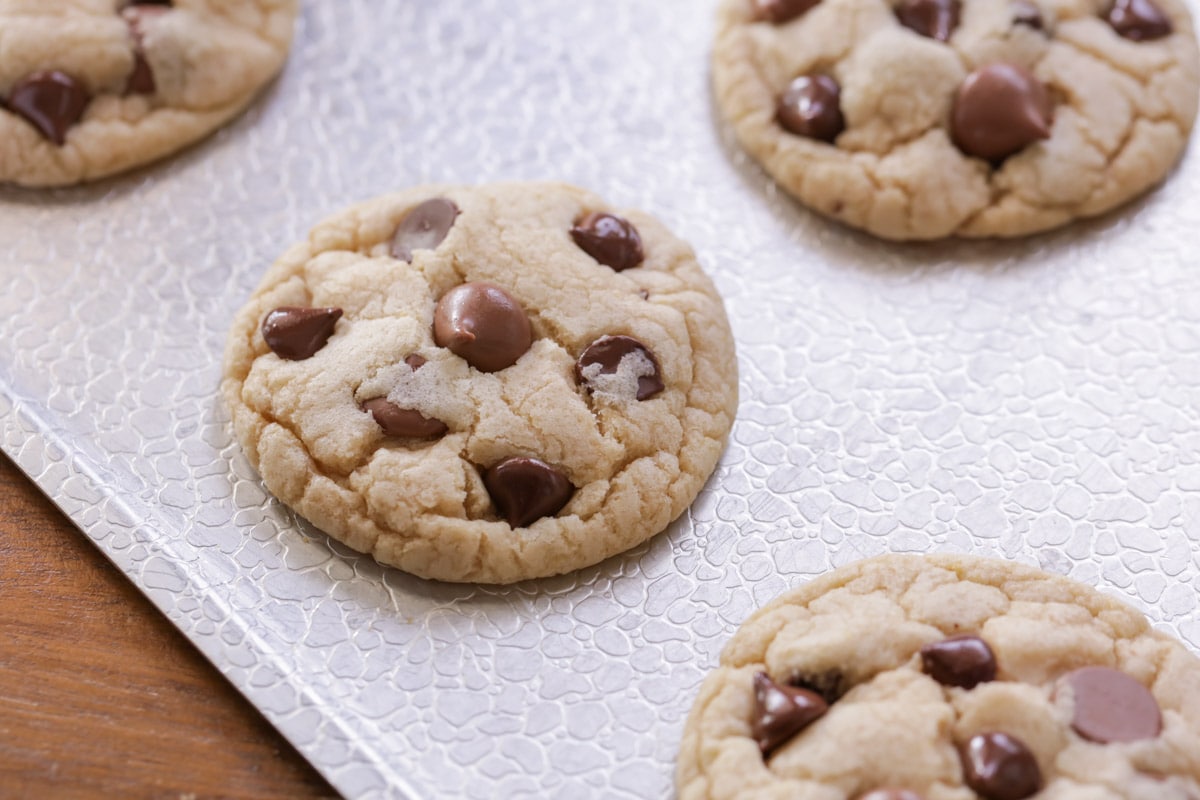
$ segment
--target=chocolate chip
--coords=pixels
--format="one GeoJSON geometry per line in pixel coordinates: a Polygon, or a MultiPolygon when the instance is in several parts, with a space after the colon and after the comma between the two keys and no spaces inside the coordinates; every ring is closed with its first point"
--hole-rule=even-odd
{"type": "Polygon", "coordinates": [[[959,635],[926,645],[920,651],[923,671],[940,684],[970,689],[981,683],[995,680],[997,665],[993,652],[983,639],[972,635],[959,635]]]}
{"type": "Polygon", "coordinates": [[[563,472],[538,459],[522,457],[514,457],[503,460],[484,473],[484,484],[494,504],[512,528],[524,528],[541,518],[557,514],[566,504],[574,493],[574,488],[563,472]]]}
{"type": "Polygon", "coordinates": [[[1138,42],[1154,40],[1170,35],[1174,30],[1170,20],[1152,0],[1116,0],[1104,18],[1116,32],[1124,38],[1138,42]]]}
{"type": "Polygon", "coordinates": [[[921,794],[905,789],[887,788],[880,788],[859,796],[856,800],[924,800],[921,794]]]}
{"type": "Polygon", "coordinates": [[[617,376],[624,363],[624,375],[628,376],[630,385],[635,375],[637,381],[636,398],[641,402],[663,391],[664,387],[658,362],[652,352],[636,339],[624,335],[601,337],[589,345],[580,356],[576,364],[576,380],[595,392],[601,376],[617,376]]]}
{"type": "Polygon", "coordinates": [[[401,220],[393,236],[390,247],[390,254],[399,260],[411,263],[415,250],[434,250],[443,242],[453,226],[460,211],[452,201],[444,198],[433,198],[418,205],[407,212],[401,220]]]}
{"type": "Polygon", "coordinates": [[[1030,0],[1012,0],[1010,7],[1012,11],[1012,20],[1014,25],[1023,25],[1038,30],[1044,30],[1044,20],[1040,8],[1030,0]]]}
{"type": "Polygon", "coordinates": [[[509,293],[498,285],[486,282],[472,282],[455,287],[439,300],[434,313],[434,337],[437,344],[450,350],[476,368],[484,372],[496,372],[514,364],[532,345],[532,332],[528,318],[517,300],[509,293]]]}
{"type": "Polygon", "coordinates": [[[391,402],[385,396],[368,400],[362,403],[363,410],[371,414],[384,433],[390,436],[409,438],[427,438],[445,435],[448,429],[444,423],[436,419],[429,419],[416,410],[403,408],[391,402]]]}
{"type": "Polygon", "coordinates": [[[424,357],[417,354],[411,354],[404,359],[404,361],[414,372],[419,369],[427,363],[427,361],[424,357]]]}
{"type": "Polygon", "coordinates": [[[952,113],[952,133],[955,144],[966,154],[997,162],[1021,150],[1032,143],[1049,137],[1053,111],[1050,96],[1043,84],[1024,68],[1011,63],[994,63],[971,73],[959,88],[952,113]]]}
{"type": "Polygon", "coordinates": [[[577,222],[570,232],[576,244],[598,262],[618,272],[639,266],[643,262],[644,256],[641,240],[636,228],[624,218],[607,213],[591,212],[577,222]]]}
{"type": "Polygon", "coordinates": [[[127,81],[126,94],[153,94],[156,90],[156,85],[152,70],[144,54],[144,40],[147,24],[169,11],[169,3],[148,3],[144,2],[128,6],[121,12],[128,25],[134,41],[134,68],[127,81]]]}
{"type": "Polygon", "coordinates": [[[797,76],[780,98],[777,108],[777,119],[784,128],[794,134],[827,142],[833,142],[846,126],[839,106],[840,88],[834,79],[825,74],[797,76]]]}
{"type": "Polygon", "coordinates": [[[969,740],[961,753],[965,780],[970,788],[987,800],[1024,800],[1041,790],[1042,778],[1037,760],[1026,746],[1017,739],[1004,733],[991,732],[978,735],[969,740]]]}
{"type": "Polygon", "coordinates": [[[829,707],[828,703],[818,694],[810,690],[779,684],[772,680],[766,672],[760,672],[754,675],[755,710],[751,725],[751,732],[765,757],[799,732],[825,714],[829,707]]]}
{"type": "Polygon", "coordinates": [[[895,8],[895,14],[901,25],[923,36],[946,43],[959,24],[961,8],[960,0],[902,0],[895,8]]]}
{"type": "Polygon", "coordinates": [[[1073,729],[1082,737],[1098,743],[1126,742],[1155,738],[1161,733],[1162,723],[1161,711],[1152,693],[1141,683],[1125,673],[1106,667],[1087,667],[1070,672],[1064,679],[1072,691],[1074,702],[1073,729]]]}
{"type": "Polygon", "coordinates": [[[17,82],[13,87],[7,102],[9,109],[18,114],[35,127],[42,136],[60,146],[64,145],[68,129],[80,120],[90,101],[90,97],[80,82],[61,71],[53,70],[33,73],[17,82]]]}
{"type": "Polygon", "coordinates": [[[767,21],[777,25],[787,22],[802,15],[820,2],[820,0],[754,0],[754,15],[756,19],[767,21]]]}
{"type": "Polygon", "coordinates": [[[344,314],[339,308],[280,307],[268,312],[262,324],[262,334],[269,348],[282,358],[289,360],[303,360],[312,356],[324,346],[332,334],[337,321],[344,314]]]}

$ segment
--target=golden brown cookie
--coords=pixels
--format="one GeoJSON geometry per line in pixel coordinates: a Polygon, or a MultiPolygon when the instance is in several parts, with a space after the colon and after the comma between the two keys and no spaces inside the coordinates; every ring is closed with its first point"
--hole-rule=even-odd
{"type": "Polygon", "coordinates": [[[788,191],[816,212],[884,238],[899,240],[963,237],[1011,237],[1042,231],[1113,209],[1161,181],[1182,155],[1194,121],[1200,89],[1200,58],[1190,16],[1180,0],[854,0],[721,0],[713,59],[716,100],[744,148],[788,191]]]}
{"type": "Polygon", "coordinates": [[[1176,641],[1151,629],[1143,614],[1082,584],[1008,561],[956,555],[912,556],[888,555],[848,565],[778,598],[752,616],[725,647],[719,668],[705,681],[686,724],[676,779],[681,800],[732,798],[791,798],[801,800],[1184,800],[1200,797],[1200,660],[1176,641]]]}
{"type": "Polygon", "coordinates": [[[270,491],[313,523],[350,546],[417,575],[445,580],[505,583],[576,570],[628,549],[662,530],[690,504],[717,463],[734,416],[738,384],[733,343],[722,303],[689,247],[646,213],[613,209],[594,195],[562,184],[532,183],[475,187],[425,186],[364,203],[323,222],[273,266],[231,328],[222,390],[239,440],[270,491]]]}
{"type": "Polygon", "coordinates": [[[282,67],[289,47],[297,10],[296,0],[160,0],[141,2],[122,0],[0,0],[0,181],[34,187],[63,185],[98,179],[161,158],[207,135],[241,111],[282,67]]]}

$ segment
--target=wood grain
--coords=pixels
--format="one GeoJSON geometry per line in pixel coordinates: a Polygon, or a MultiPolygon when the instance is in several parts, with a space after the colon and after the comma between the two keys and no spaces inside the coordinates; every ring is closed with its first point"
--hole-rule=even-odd
{"type": "Polygon", "coordinates": [[[24,798],[330,798],[338,795],[192,646],[6,458],[0,457],[0,796],[24,798]]]}

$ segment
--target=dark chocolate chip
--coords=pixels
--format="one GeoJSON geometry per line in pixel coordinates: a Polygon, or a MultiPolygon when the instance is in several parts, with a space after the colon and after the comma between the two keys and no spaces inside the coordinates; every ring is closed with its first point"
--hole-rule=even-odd
{"type": "Polygon", "coordinates": [[[35,127],[42,136],[61,147],[65,142],[67,131],[81,118],[91,99],[82,84],[74,78],[60,71],[52,70],[33,73],[18,81],[13,87],[7,102],[8,107],[35,127]]]}
{"type": "Polygon", "coordinates": [[[920,651],[923,671],[940,684],[970,689],[981,683],[994,680],[997,672],[996,660],[992,651],[985,641],[977,636],[969,635],[959,635],[926,645],[920,651]]]}
{"type": "Polygon", "coordinates": [[[859,796],[856,800],[924,800],[923,796],[915,792],[906,789],[886,788],[880,788],[859,796]]]}
{"type": "Polygon", "coordinates": [[[1044,18],[1038,5],[1030,0],[1013,0],[1010,4],[1013,24],[1026,26],[1038,30],[1044,30],[1044,18]]]}
{"type": "Polygon", "coordinates": [[[779,684],[772,680],[766,672],[760,672],[754,675],[755,710],[751,725],[751,732],[765,757],[802,730],[825,714],[830,706],[820,695],[810,690],[779,684]]]}
{"type": "Polygon", "coordinates": [[[606,213],[592,212],[580,219],[570,231],[575,243],[598,262],[618,272],[637,267],[643,262],[644,256],[641,240],[636,228],[624,218],[606,213]]]}
{"type": "Polygon", "coordinates": [[[1104,18],[1116,32],[1124,38],[1138,42],[1154,40],[1170,35],[1173,31],[1172,22],[1152,0],[1116,0],[1104,18]]]}
{"type": "Polygon", "coordinates": [[[588,346],[576,362],[576,380],[594,391],[596,378],[601,375],[615,375],[627,356],[633,356],[625,368],[637,370],[637,389],[636,396],[639,401],[648,399],[664,390],[659,363],[652,352],[636,339],[624,335],[601,337],[588,346]]]}
{"type": "Polygon", "coordinates": [[[777,105],[777,119],[784,128],[793,134],[832,143],[845,127],[839,104],[840,98],[840,88],[832,77],[820,74],[798,76],[782,95],[777,105]]]}
{"type": "Polygon", "coordinates": [[[303,360],[312,356],[324,346],[332,334],[337,321],[344,313],[338,308],[281,307],[268,312],[262,324],[262,334],[269,348],[282,358],[289,360],[303,360]]]}
{"type": "Polygon", "coordinates": [[[943,42],[948,41],[952,33],[959,25],[961,9],[960,0],[902,0],[895,8],[895,14],[901,25],[923,36],[943,42]]]}
{"type": "Polygon", "coordinates": [[[429,419],[416,410],[403,408],[391,402],[385,396],[365,401],[362,405],[363,410],[371,414],[384,433],[390,436],[409,438],[427,438],[445,435],[448,429],[444,423],[436,419],[429,419]]]}
{"type": "Polygon", "coordinates": [[[778,25],[799,17],[818,4],[821,0],[753,0],[755,18],[778,25]]]}
{"type": "Polygon", "coordinates": [[[410,264],[415,250],[434,250],[443,242],[452,228],[460,211],[452,201],[444,198],[434,198],[424,202],[409,210],[401,220],[393,236],[390,247],[390,252],[393,257],[410,264]]]}
{"type": "Polygon", "coordinates": [[[450,350],[476,368],[484,372],[496,372],[514,364],[531,347],[532,335],[530,323],[519,303],[511,294],[496,284],[485,282],[473,282],[460,285],[445,294],[438,302],[434,316],[434,337],[437,344],[450,350]]]}
{"type": "Polygon", "coordinates": [[[1070,672],[1064,679],[1072,691],[1074,706],[1072,727],[1081,737],[1104,744],[1156,738],[1161,733],[1162,725],[1161,711],[1152,693],[1141,683],[1125,673],[1106,667],[1087,667],[1070,672]]]}
{"type": "Polygon", "coordinates": [[[169,11],[169,3],[149,3],[143,2],[128,6],[122,12],[134,40],[134,68],[127,81],[126,94],[153,94],[156,90],[156,84],[152,70],[144,54],[144,41],[147,24],[169,11]]]}
{"type": "Polygon", "coordinates": [[[562,471],[538,459],[522,457],[513,457],[500,462],[484,473],[484,485],[501,515],[513,529],[526,527],[541,518],[557,514],[566,504],[574,493],[575,488],[562,471]]]}
{"type": "Polygon", "coordinates": [[[958,90],[952,114],[952,133],[955,144],[966,154],[997,162],[1021,150],[1032,143],[1049,137],[1053,113],[1052,101],[1044,85],[1023,67],[1002,62],[988,65],[970,74],[958,90]]]}
{"type": "Polygon", "coordinates": [[[1023,800],[1037,793],[1042,787],[1042,776],[1036,759],[1026,745],[1015,738],[1003,733],[991,732],[978,735],[969,740],[961,753],[965,780],[970,788],[987,800],[1023,800]]]}

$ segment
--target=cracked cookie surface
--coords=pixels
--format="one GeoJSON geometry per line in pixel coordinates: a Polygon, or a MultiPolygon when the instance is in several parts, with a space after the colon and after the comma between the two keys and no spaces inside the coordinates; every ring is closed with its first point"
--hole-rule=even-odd
{"type": "MultiPolygon", "coordinates": [[[[1152,0],[1171,32],[1110,23],[1107,0],[822,0],[722,0],[713,55],[713,77],[718,105],[745,149],[789,192],[816,212],[887,239],[916,240],[950,237],[1012,237],[1050,229],[1113,209],[1163,180],[1184,151],[1196,114],[1200,77],[1192,20],[1180,0],[1152,0]],[[1024,70],[1045,89],[1052,113],[1028,130],[1022,147],[1006,148],[998,158],[967,155],[953,129],[956,95],[972,73],[998,62],[1024,70]],[[799,96],[789,86],[803,76],[836,82],[841,98],[809,88],[799,96]],[[841,119],[829,120],[840,105],[841,119]]],[[[1147,0],[1118,0],[1142,11],[1147,0]]]]}
{"type": "Polygon", "coordinates": [[[964,800],[1035,797],[1044,800],[1191,800],[1200,796],[1200,660],[1176,641],[1151,629],[1143,614],[1084,585],[1019,564],[974,556],[886,556],[847,565],[785,594],[751,616],[724,648],[719,668],[706,679],[685,724],[676,781],[681,800],[708,798],[790,798],[794,800],[964,800]]]}
{"type": "Polygon", "coordinates": [[[279,71],[287,56],[297,11],[297,0],[53,0],[0,0],[0,181],[35,187],[67,185],[102,178],[164,157],[204,137],[240,112],[279,71]]]}
{"type": "Polygon", "coordinates": [[[222,390],[240,442],[268,488],[284,503],[347,545],[416,575],[444,580],[503,583],[573,571],[625,550],[662,530],[691,503],[717,463],[736,410],[737,380],[733,343],[722,302],[690,249],[647,213],[613,210],[593,194],[562,184],[534,183],[475,187],[425,186],[369,201],[324,221],[273,265],[231,328],[222,390]]]}

